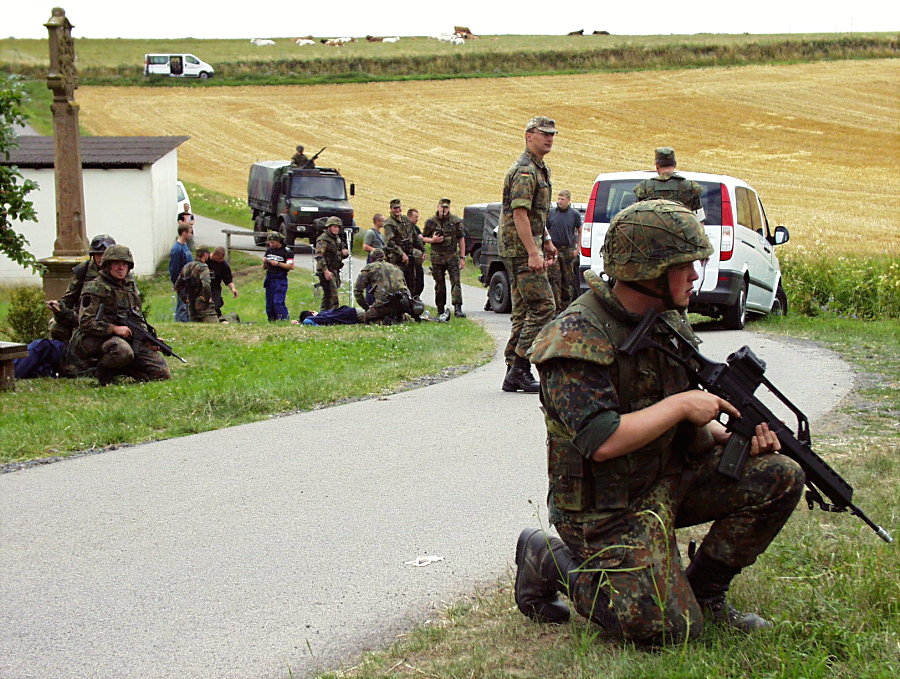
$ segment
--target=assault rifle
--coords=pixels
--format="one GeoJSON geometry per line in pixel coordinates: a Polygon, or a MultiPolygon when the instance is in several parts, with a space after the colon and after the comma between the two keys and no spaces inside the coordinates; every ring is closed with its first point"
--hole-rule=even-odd
{"type": "Polygon", "coordinates": [[[780,453],[796,461],[805,472],[807,489],[805,496],[810,510],[817,504],[823,511],[834,512],[850,511],[868,525],[880,538],[889,543],[893,541],[889,533],[869,519],[852,501],[853,489],[846,481],[812,450],[807,417],[764,377],[765,363],[747,346],[742,347],[727,358],[725,363],[718,363],[703,356],[692,344],[651,309],[645,313],[641,322],[618,350],[629,357],[646,348],[656,349],[684,366],[701,387],[734,405],[741,413],[741,418],[729,417],[725,427],[731,434],[717,469],[721,474],[736,480],[742,477],[756,425],[766,423],[782,444],[780,453]],[[798,418],[796,435],[753,394],[762,383],[798,418]],[[648,336],[650,331],[658,328],[664,329],[674,343],[664,346],[648,336]],[[823,495],[831,501],[826,502],[823,495]]]}
{"type": "MultiPolygon", "coordinates": [[[[173,357],[184,363],[188,362],[175,353],[170,345],[161,340],[157,335],[155,329],[137,312],[133,309],[128,309],[125,313],[114,314],[116,322],[129,328],[131,332],[130,342],[133,349],[144,342],[157,347],[163,355],[173,357]]],[[[95,319],[101,320],[106,306],[100,303],[95,319]]]]}
{"type": "Polygon", "coordinates": [[[305,169],[309,167],[315,167],[314,164],[315,161],[319,156],[328,146],[324,147],[308,160],[305,165],[300,169],[305,169]]]}

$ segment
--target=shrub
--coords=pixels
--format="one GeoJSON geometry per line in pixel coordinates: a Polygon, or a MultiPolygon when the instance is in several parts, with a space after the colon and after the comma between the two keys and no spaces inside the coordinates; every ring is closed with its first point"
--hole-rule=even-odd
{"type": "Polygon", "coordinates": [[[14,342],[27,343],[35,339],[47,337],[48,323],[52,314],[45,304],[43,290],[39,287],[29,287],[17,287],[11,295],[4,331],[14,342]]]}
{"type": "Polygon", "coordinates": [[[784,284],[792,311],[800,314],[813,315],[829,312],[839,316],[869,320],[876,319],[892,319],[900,317],[900,261],[895,257],[850,257],[842,255],[823,256],[821,252],[813,256],[801,248],[779,256],[784,284]]]}

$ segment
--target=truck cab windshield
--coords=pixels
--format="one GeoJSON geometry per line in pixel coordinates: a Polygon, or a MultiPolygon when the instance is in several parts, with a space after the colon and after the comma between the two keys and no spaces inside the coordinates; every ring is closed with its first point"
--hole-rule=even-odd
{"type": "Polygon", "coordinates": [[[294,198],[307,198],[326,199],[342,201],[346,199],[346,191],[343,179],[339,177],[324,177],[294,176],[291,183],[290,196],[294,198]]]}

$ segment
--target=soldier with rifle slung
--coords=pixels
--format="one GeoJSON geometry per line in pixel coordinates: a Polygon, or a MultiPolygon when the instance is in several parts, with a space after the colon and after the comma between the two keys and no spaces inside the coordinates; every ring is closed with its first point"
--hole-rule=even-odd
{"type": "Polygon", "coordinates": [[[118,375],[130,376],[138,381],[163,380],[171,377],[168,365],[159,351],[160,347],[144,336],[155,337],[155,333],[141,314],[141,299],[134,282],[128,275],[135,264],[131,252],[125,245],[114,245],[107,248],[101,261],[100,275],[84,286],[79,305],[79,324],[73,335],[70,347],[72,358],[87,366],[96,364],[96,373],[101,386],[113,382],[118,375]],[[137,337],[130,325],[134,326],[141,336],[137,337]]]}
{"type": "Polygon", "coordinates": [[[605,273],[616,281],[612,285],[590,271],[584,276],[590,288],[537,335],[530,358],[540,373],[541,397],[547,431],[550,518],[562,541],[534,528],[523,531],[517,543],[515,596],[520,612],[540,622],[561,622],[569,618],[569,609],[557,594],[565,591],[579,613],[599,625],[607,635],[645,644],[675,643],[700,636],[705,623],[714,622],[748,632],[773,625],[756,614],[739,612],[725,600],[732,579],[756,560],[778,534],[800,498],[806,478],[801,467],[789,456],[772,454],[783,448],[779,439],[763,420],[749,431],[749,455],[741,480],[725,477],[717,468],[731,434],[716,419],[721,412],[738,419],[742,411],[721,397],[700,389],[687,367],[652,348],[628,354],[621,349],[650,308],[694,345],[699,343],[687,320],[686,307],[712,248],[701,224],[686,206],[667,200],[648,200],[631,205],[614,217],[602,249],[605,273]],[[678,551],[675,529],[711,522],[711,527],[685,570],[678,551]]]}
{"type": "Polygon", "coordinates": [[[397,266],[403,271],[407,287],[413,294],[416,289],[416,275],[415,267],[424,261],[425,246],[424,242],[408,218],[404,215],[400,198],[390,200],[390,216],[385,220],[384,227],[385,255],[388,262],[397,266]]]}

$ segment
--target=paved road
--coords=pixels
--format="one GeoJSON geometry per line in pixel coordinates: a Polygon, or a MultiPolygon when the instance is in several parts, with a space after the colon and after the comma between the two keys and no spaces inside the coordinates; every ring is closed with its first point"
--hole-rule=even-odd
{"type": "MultiPolygon", "coordinates": [[[[515,538],[522,527],[546,520],[543,508],[546,489],[542,423],[536,396],[500,392],[504,366],[499,354],[490,363],[462,377],[417,390],[203,434],[126,448],[0,476],[0,677],[196,678],[309,676],[314,670],[338,666],[430,617],[436,607],[508,576],[515,538]],[[426,555],[444,557],[430,566],[416,567],[404,563],[426,555]]],[[[851,370],[833,354],[803,342],[777,340],[744,332],[706,332],[705,353],[719,359],[744,342],[769,362],[769,375],[815,419],[826,413],[853,386],[851,370]]],[[[502,343],[508,331],[508,317],[480,312],[484,291],[466,288],[466,309],[502,343]]]]}

